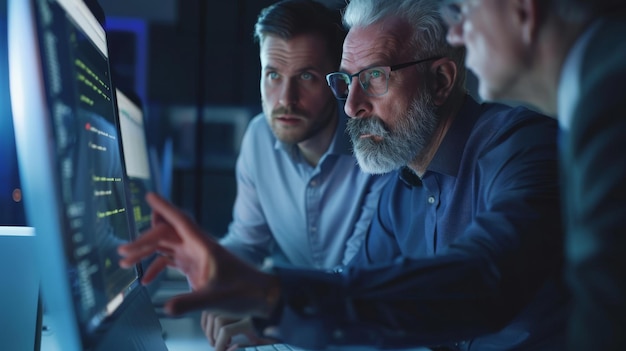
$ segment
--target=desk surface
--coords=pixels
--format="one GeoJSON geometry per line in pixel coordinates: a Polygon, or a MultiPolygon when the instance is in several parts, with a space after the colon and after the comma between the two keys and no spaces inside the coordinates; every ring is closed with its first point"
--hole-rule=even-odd
{"type": "Polygon", "coordinates": [[[194,313],[178,318],[161,318],[160,320],[164,333],[164,338],[169,351],[209,351],[213,350],[201,329],[200,324],[200,313],[194,313]]]}
{"type": "MultiPolygon", "coordinates": [[[[194,313],[181,318],[163,318],[160,320],[163,328],[165,341],[169,351],[212,351],[213,349],[204,335],[200,327],[200,313],[194,313]]],[[[368,347],[351,346],[353,347],[343,347],[331,348],[331,350],[344,351],[376,351],[376,349],[368,347]]],[[[430,349],[418,347],[418,348],[404,349],[401,351],[430,351],[430,349]]]]}
{"type": "MultiPolygon", "coordinates": [[[[168,317],[163,314],[160,307],[156,307],[160,317],[160,321],[163,331],[163,336],[169,351],[212,351],[213,349],[201,329],[200,322],[201,312],[197,312],[189,313],[179,317],[168,317]]],[[[189,287],[184,276],[169,268],[166,273],[166,278],[160,285],[153,296],[153,302],[155,302],[155,306],[162,306],[169,298],[189,291],[189,287]]]]}
{"type": "MultiPolygon", "coordinates": [[[[213,347],[209,343],[201,328],[200,323],[201,312],[193,312],[178,318],[170,317],[162,317],[160,320],[163,330],[165,342],[169,351],[213,351],[213,347]]],[[[166,282],[160,288],[156,299],[162,302],[175,295],[188,291],[188,287],[185,281],[179,276],[174,281],[166,282]]],[[[369,347],[364,347],[354,346],[352,347],[343,347],[333,348],[333,350],[348,351],[376,351],[376,349],[369,347]]],[[[419,348],[403,349],[403,351],[430,351],[430,349],[417,347],[419,348]]]]}

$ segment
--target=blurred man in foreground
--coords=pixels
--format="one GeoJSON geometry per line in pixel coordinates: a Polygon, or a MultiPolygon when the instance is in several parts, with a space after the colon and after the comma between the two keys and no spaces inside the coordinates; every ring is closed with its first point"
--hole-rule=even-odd
{"type": "Polygon", "coordinates": [[[573,294],[574,305],[570,323],[569,350],[626,350],[626,152],[626,94],[623,87],[626,80],[626,3],[621,0],[472,0],[468,1],[447,1],[442,10],[450,25],[448,38],[452,44],[465,46],[468,51],[467,65],[480,79],[480,95],[488,100],[509,99],[525,101],[558,118],[560,126],[560,155],[563,184],[563,209],[565,217],[566,278],[573,294]]]}

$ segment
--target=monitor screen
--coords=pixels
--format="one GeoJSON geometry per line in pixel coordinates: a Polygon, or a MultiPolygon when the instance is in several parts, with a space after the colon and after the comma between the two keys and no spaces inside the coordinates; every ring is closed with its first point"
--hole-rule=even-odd
{"type": "MultiPolygon", "coordinates": [[[[151,156],[148,148],[147,137],[147,131],[142,106],[138,97],[129,93],[124,93],[121,89],[115,88],[119,115],[119,124],[128,185],[129,209],[132,213],[135,235],[139,235],[151,226],[151,208],[145,200],[147,193],[157,191],[153,167],[151,167],[151,156]]],[[[160,275],[147,286],[150,296],[154,295],[160,287],[163,275],[160,275]]],[[[156,257],[156,254],[142,261],[141,268],[147,268],[156,257]]]]}
{"type": "MultiPolygon", "coordinates": [[[[118,266],[117,246],[134,238],[131,214],[127,207],[125,171],[118,128],[117,108],[109,64],[105,31],[82,0],[10,0],[8,9],[10,88],[19,164],[26,208],[27,222],[36,228],[45,314],[56,337],[57,347],[63,350],[97,349],[118,320],[123,320],[131,299],[144,291],[139,282],[141,268],[123,269],[118,266]]],[[[132,335],[126,343],[135,344],[132,335]]]]}
{"type": "Polygon", "coordinates": [[[151,223],[151,210],[145,199],[146,193],[157,190],[153,180],[150,164],[150,157],[146,135],[146,128],[144,118],[144,114],[140,104],[132,99],[118,88],[116,88],[116,92],[122,142],[122,147],[124,156],[126,171],[128,178],[128,186],[130,198],[130,207],[134,220],[136,231],[139,233],[149,228],[151,223]]]}

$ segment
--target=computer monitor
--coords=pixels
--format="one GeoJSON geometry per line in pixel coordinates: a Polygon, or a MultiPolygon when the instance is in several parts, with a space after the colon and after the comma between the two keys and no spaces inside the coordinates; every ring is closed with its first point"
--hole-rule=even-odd
{"type": "Polygon", "coordinates": [[[156,187],[148,149],[146,125],[142,105],[128,94],[124,93],[121,89],[116,88],[116,92],[119,115],[119,122],[126,172],[128,179],[128,186],[130,194],[130,203],[136,231],[139,233],[149,228],[151,224],[151,210],[145,199],[146,193],[156,191],[156,187]]]}
{"type": "Polygon", "coordinates": [[[10,89],[18,159],[27,221],[37,232],[36,246],[44,304],[42,349],[70,351],[85,350],[166,350],[159,322],[146,290],[140,283],[141,269],[121,269],[118,264],[117,245],[133,239],[132,220],[126,204],[125,171],[118,128],[117,107],[111,78],[105,31],[82,0],[8,0],[8,29],[10,89]]]}
{"type": "MultiPolygon", "coordinates": [[[[132,214],[135,235],[139,235],[151,226],[151,209],[145,199],[148,192],[158,192],[154,174],[155,170],[152,164],[152,157],[149,152],[145,116],[139,97],[131,93],[126,93],[119,88],[115,88],[119,117],[119,126],[126,171],[129,197],[129,209],[132,214]]],[[[160,286],[162,274],[147,286],[151,296],[155,294],[160,286]]],[[[157,255],[153,255],[142,262],[142,268],[147,268],[157,255]]]]}

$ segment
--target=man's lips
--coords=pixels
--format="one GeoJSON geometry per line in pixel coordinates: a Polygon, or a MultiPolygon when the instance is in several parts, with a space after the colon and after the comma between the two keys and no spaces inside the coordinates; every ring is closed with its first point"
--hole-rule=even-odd
{"type": "Polygon", "coordinates": [[[381,136],[372,134],[363,134],[359,136],[359,139],[371,139],[376,142],[380,142],[384,139],[381,136]]]}
{"type": "Polygon", "coordinates": [[[302,119],[301,117],[294,115],[282,115],[278,116],[275,116],[274,118],[279,121],[285,123],[296,123],[301,121],[302,119]]]}

